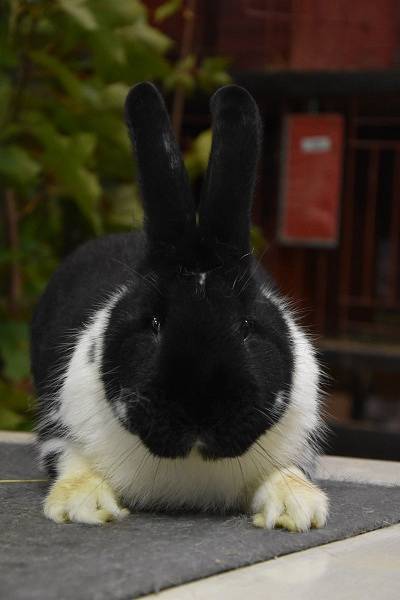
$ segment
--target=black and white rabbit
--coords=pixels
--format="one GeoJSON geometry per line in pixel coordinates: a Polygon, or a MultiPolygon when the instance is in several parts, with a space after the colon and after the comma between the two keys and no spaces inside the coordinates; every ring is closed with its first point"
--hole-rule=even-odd
{"type": "Polygon", "coordinates": [[[136,151],[145,213],[144,231],[104,237],[87,243],[66,259],[53,276],[39,304],[32,322],[32,367],[39,405],[38,437],[41,457],[54,479],[44,503],[45,515],[57,522],[101,523],[126,516],[129,508],[188,508],[200,510],[238,510],[250,513],[256,526],[302,531],[325,525],[328,511],[327,495],[306,477],[316,455],[315,443],[322,424],[319,414],[319,369],[313,348],[287,306],[252,255],[249,237],[251,205],[261,141],[261,123],[257,106],[247,91],[235,85],[223,87],[212,96],[213,136],[212,150],[200,203],[196,206],[163,100],[152,83],[140,83],[131,90],[126,100],[126,119],[136,151]]]}

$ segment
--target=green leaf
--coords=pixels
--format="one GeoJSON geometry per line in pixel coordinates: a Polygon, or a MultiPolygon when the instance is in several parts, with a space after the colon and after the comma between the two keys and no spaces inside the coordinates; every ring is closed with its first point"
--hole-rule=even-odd
{"type": "Polygon", "coordinates": [[[113,190],[110,202],[110,209],[107,220],[109,225],[112,227],[131,228],[140,228],[143,223],[143,211],[138,186],[133,184],[126,184],[119,186],[113,190]]]}
{"type": "Polygon", "coordinates": [[[30,57],[33,62],[42,67],[51,74],[55,76],[67,93],[73,98],[77,100],[81,100],[83,95],[83,87],[81,82],[71,70],[59,60],[43,51],[30,51],[30,57]]]}
{"type": "Polygon", "coordinates": [[[204,59],[198,70],[197,77],[200,87],[209,93],[216,88],[231,83],[231,78],[227,71],[227,67],[229,66],[229,62],[226,58],[220,57],[209,57],[204,59]]]}
{"type": "Polygon", "coordinates": [[[88,8],[86,0],[58,0],[58,5],[59,3],[61,9],[75,20],[82,27],[87,30],[91,31],[97,29],[98,25],[97,21],[91,10],[88,8]]]}
{"type": "Polygon", "coordinates": [[[93,66],[102,79],[102,83],[105,83],[109,78],[111,74],[118,74],[116,67],[126,64],[127,58],[125,46],[125,42],[118,31],[105,29],[99,29],[91,34],[91,40],[93,66]]]}
{"type": "Polygon", "coordinates": [[[140,20],[132,25],[120,29],[120,33],[126,42],[135,43],[141,43],[158,52],[164,54],[171,46],[173,42],[170,38],[158,30],[152,27],[144,20],[140,20]]]}
{"type": "Polygon", "coordinates": [[[196,137],[185,157],[185,166],[191,179],[195,179],[206,170],[211,150],[212,138],[212,133],[210,129],[203,132],[196,137]]]}
{"type": "Polygon", "coordinates": [[[27,324],[23,322],[10,321],[10,322],[0,324],[0,353],[3,364],[2,372],[5,377],[12,381],[19,381],[28,377],[30,372],[29,351],[29,329],[27,324]]]}
{"type": "Polygon", "coordinates": [[[0,117],[1,129],[3,129],[4,125],[8,125],[5,121],[9,110],[10,102],[12,95],[12,88],[10,82],[4,78],[0,74],[0,117]]]}
{"type": "Polygon", "coordinates": [[[43,146],[44,152],[42,156],[43,165],[51,175],[58,185],[59,193],[63,193],[74,201],[91,224],[96,233],[100,233],[101,227],[101,222],[98,211],[98,201],[101,195],[101,188],[96,174],[89,171],[85,163],[90,158],[95,146],[95,137],[87,133],[82,133],[69,137],[59,133],[50,122],[37,113],[31,113],[27,125],[28,130],[40,141],[43,146]]]}
{"type": "Polygon", "coordinates": [[[7,68],[14,68],[18,63],[18,59],[13,48],[11,46],[10,42],[10,38],[4,31],[0,31],[0,66],[7,68]]]}
{"type": "MultiPolygon", "coordinates": [[[[0,405],[9,409],[16,413],[25,413],[31,409],[32,399],[25,389],[21,386],[17,385],[14,383],[7,383],[3,380],[0,379],[0,405]]],[[[2,428],[0,422],[0,430],[2,428]]]]}
{"type": "Polygon", "coordinates": [[[102,96],[103,104],[103,108],[108,109],[112,109],[116,108],[121,110],[124,104],[127,94],[129,90],[129,86],[124,83],[120,82],[116,82],[105,87],[102,96]]]}
{"type": "Polygon", "coordinates": [[[11,409],[10,409],[0,404],[0,429],[7,430],[16,430],[21,428],[21,426],[25,420],[23,416],[20,415],[11,409]]]}
{"type": "Polygon", "coordinates": [[[76,203],[79,207],[82,213],[91,224],[96,234],[101,233],[101,221],[99,213],[99,206],[98,201],[102,192],[100,184],[96,175],[87,169],[82,167],[75,172],[75,176],[73,181],[67,182],[64,177],[63,183],[65,190],[76,203]]]}
{"type": "Polygon", "coordinates": [[[193,75],[193,71],[196,63],[196,58],[194,55],[190,54],[176,63],[175,68],[171,72],[169,76],[165,78],[164,82],[166,90],[172,90],[177,87],[182,88],[189,92],[192,91],[195,85],[195,80],[193,75]]]}
{"type": "Polygon", "coordinates": [[[156,22],[161,22],[175,14],[182,6],[182,0],[169,0],[165,2],[155,9],[154,16],[156,22]]]}
{"type": "Polygon", "coordinates": [[[97,140],[95,135],[91,133],[87,132],[81,132],[72,137],[71,142],[73,146],[77,161],[81,162],[85,162],[92,157],[94,151],[96,146],[97,140]]]}
{"type": "Polygon", "coordinates": [[[89,0],[89,5],[95,13],[98,21],[100,25],[110,31],[112,28],[131,24],[139,18],[145,18],[147,13],[146,8],[140,1],[136,0],[89,0]]]}
{"type": "Polygon", "coordinates": [[[26,150],[16,145],[9,145],[0,148],[0,173],[6,182],[20,186],[25,186],[34,182],[40,171],[40,165],[30,156],[26,150]]]}
{"type": "Polygon", "coordinates": [[[169,75],[173,68],[166,58],[159,53],[148,48],[141,44],[132,44],[127,48],[128,64],[130,65],[129,72],[127,76],[127,81],[131,84],[136,81],[150,80],[152,81],[165,79],[169,75]]]}

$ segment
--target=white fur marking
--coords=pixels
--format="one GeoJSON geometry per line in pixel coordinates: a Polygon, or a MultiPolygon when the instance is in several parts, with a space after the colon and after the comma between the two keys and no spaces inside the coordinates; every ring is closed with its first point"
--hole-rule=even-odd
{"type": "Polygon", "coordinates": [[[314,350],[303,331],[295,322],[288,308],[283,300],[275,296],[267,287],[263,291],[265,297],[279,308],[286,322],[292,340],[294,364],[293,376],[288,405],[278,423],[274,426],[261,437],[260,441],[270,455],[276,466],[290,466],[294,463],[307,469],[313,463],[315,452],[309,441],[309,434],[317,430],[320,424],[318,388],[319,378],[319,367],[315,357],[314,350]]]}
{"type": "Polygon", "coordinates": [[[283,403],[285,398],[284,392],[283,391],[279,391],[276,395],[275,400],[275,405],[276,407],[280,407],[283,403]]]}
{"type": "Polygon", "coordinates": [[[126,421],[127,413],[127,406],[125,402],[120,400],[116,400],[114,404],[114,408],[116,413],[118,417],[123,423],[126,421]]]}
{"type": "Polygon", "coordinates": [[[59,452],[65,449],[66,445],[66,441],[64,439],[56,438],[52,438],[41,442],[39,451],[40,459],[43,460],[47,455],[52,453],[59,452]]]}

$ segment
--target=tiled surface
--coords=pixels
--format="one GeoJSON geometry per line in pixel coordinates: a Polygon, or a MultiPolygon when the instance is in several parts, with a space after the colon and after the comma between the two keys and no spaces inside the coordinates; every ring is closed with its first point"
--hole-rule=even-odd
{"type": "Polygon", "coordinates": [[[13,443],[28,443],[33,442],[34,438],[33,434],[26,432],[0,431],[0,442],[13,443]]]}
{"type": "Polygon", "coordinates": [[[344,481],[361,482],[383,485],[396,485],[400,486],[400,462],[375,460],[332,456],[323,456],[320,460],[317,474],[317,478],[322,479],[330,479],[338,481],[344,481]]]}

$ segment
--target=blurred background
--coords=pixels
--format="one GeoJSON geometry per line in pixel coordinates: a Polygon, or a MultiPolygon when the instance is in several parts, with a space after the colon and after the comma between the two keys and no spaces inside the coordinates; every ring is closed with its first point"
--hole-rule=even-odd
{"type": "Polygon", "coordinates": [[[256,98],[264,119],[265,137],[254,209],[252,238],[255,251],[293,302],[302,320],[312,331],[326,374],[326,411],[331,430],[326,449],[329,453],[400,460],[400,3],[396,0],[330,0],[146,0],[0,0],[0,183],[1,203],[0,284],[0,429],[32,429],[35,402],[29,375],[29,322],[35,302],[59,261],[83,240],[112,231],[122,231],[140,226],[142,218],[136,173],[123,120],[123,102],[132,83],[152,79],[163,91],[194,188],[200,187],[211,144],[208,98],[215,88],[233,81],[246,87],[256,98]]]}

